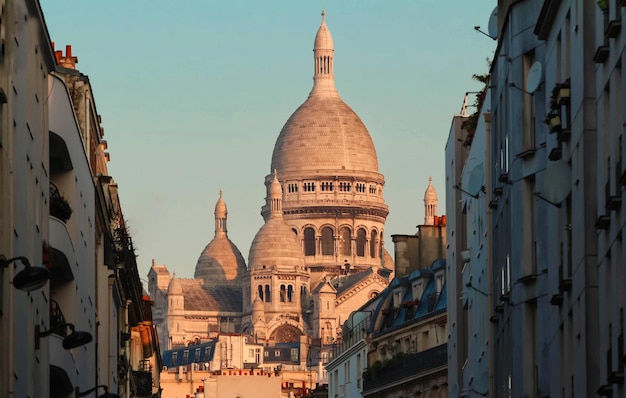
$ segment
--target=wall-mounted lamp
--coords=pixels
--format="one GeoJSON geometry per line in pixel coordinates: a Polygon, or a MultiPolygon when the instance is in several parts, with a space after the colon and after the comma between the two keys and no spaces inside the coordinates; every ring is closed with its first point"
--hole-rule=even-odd
{"type": "Polygon", "coordinates": [[[39,325],[35,325],[35,349],[40,349],[40,338],[50,336],[52,333],[69,328],[72,332],[64,338],[62,344],[64,349],[72,349],[87,344],[93,340],[92,336],[89,332],[83,331],[75,331],[74,325],[70,323],[64,323],[64,324],[54,327],[47,331],[41,331],[39,325]]]}
{"type": "Polygon", "coordinates": [[[32,267],[28,259],[21,256],[8,259],[3,255],[0,254],[0,268],[8,267],[9,264],[19,259],[25,267],[24,269],[16,274],[13,280],[13,284],[15,288],[28,292],[39,289],[45,285],[50,278],[50,273],[45,267],[32,267]]]}
{"type": "Polygon", "coordinates": [[[98,385],[98,386],[82,392],[80,392],[78,387],[75,388],[75,398],[85,397],[86,396],[91,393],[95,391],[99,388],[103,388],[106,392],[98,397],[101,398],[121,398],[118,394],[110,393],[108,391],[108,386],[104,385],[98,385]]]}

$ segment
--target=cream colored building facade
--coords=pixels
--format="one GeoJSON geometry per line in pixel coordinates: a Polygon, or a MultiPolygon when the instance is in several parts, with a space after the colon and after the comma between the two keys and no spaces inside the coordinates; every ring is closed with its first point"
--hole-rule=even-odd
{"type": "Polygon", "coordinates": [[[90,391],[100,396],[105,389],[126,398],[159,396],[160,355],[141,289],[131,240],[127,236],[115,183],[108,174],[106,145],[89,78],[75,69],[77,58],[71,54],[71,45],[64,51],[54,51],[39,3],[35,0],[2,0],[0,4],[0,38],[2,42],[0,58],[0,304],[0,396],[70,398],[90,391]],[[135,382],[143,379],[141,390],[135,382]]]}

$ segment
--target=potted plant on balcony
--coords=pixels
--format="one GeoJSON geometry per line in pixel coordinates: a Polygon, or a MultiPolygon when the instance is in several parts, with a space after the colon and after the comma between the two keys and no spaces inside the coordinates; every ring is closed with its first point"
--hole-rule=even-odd
{"type": "Polygon", "coordinates": [[[51,215],[65,222],[71,217],[72,211],[68,201],[59,191],[55,184],[50,183],[50,215],[51,215]]]}
{"type": "Polygon", "coordinates": [[[553,110],[547,115],[545,120],[544,121],[545,124],[547,124],[551,133],[555,133],[559,131],[561,127],[561,123],[560,116],[558,112],[553,110]]]}
{"type": "Polygon", "coordinates": [[[609,4],[608,0],[597,0],[597,4],[600,9],[604,12],[608,11],[608,8],[609,4]]]}

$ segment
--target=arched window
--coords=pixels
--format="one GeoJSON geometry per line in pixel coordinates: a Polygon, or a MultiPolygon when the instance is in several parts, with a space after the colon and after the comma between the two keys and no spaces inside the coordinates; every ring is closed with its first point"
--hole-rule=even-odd
{"type": "Polygon", "coordinates": [[[322,242],[322,255],[334,255],[334,234],[332,228],[328,227],[323,227],[321,236],[322,242]]]}
{"type": "Polygon", "coordinates": [[[361,228],[357,230],[356,245],[356,255],[361,257],[365,256],[366,233],[365,229],[361,228]]]}
{"type": "Polygon", "coordinates": [[[290,303],[294,302],[293,301],[293,287],[292,285],[288,285],[287,290],[287,301],[290,303]]]}
{"type": "Polygon", "coordinates": [[[377,257],[378,243],[378,237],[377,230],[376,232],[375,230],[371,232],[370,247],[370,256],[371,258],[375,258],[377,257]]]}
{"type": "Polygon", "coordinates": [[[286,300],[286,288],[284,284],[283,283],[280,287],[280,302],[283,302],[283,304],[286,300]]]}
{"type": "Polygon", "coordinates": [[[264,300],[263,287],[262,285],[258,285],[258,295],[262,302],[264,300]]]}
{"type": "Polygon", "coordinates": [[[342,227],[340,230],[339,251],[341,255],[346,256],[351,256],[352,252],[352,239],[351,230],[346,227],[342,227]]]}
{"type": "Polygon", "coordinates": [[[304,231],[304,255],[307,256],[315,256],[316,252],[315,247],[315,231],[312,227],[307,227],[304,231]]]}
{"type": "Polygon", "coordinates": [[[269,285],[265,285],[265,302],[271,303],[271,294],[270,287],[269,285]]]}

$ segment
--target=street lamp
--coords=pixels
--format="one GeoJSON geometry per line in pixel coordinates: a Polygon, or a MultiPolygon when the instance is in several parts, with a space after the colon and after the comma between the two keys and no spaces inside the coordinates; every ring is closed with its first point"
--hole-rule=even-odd
{"type": "Polygon", "coordinates": [[[92,336],[89,332],[83,331],[75,331],[74,324],[68,323],[64,323],[64,324],[56,326],[47,331],[40,331],[40,325],[35,325],[35,349],[40,349],[40,338],[49,336],[53,333],[70,327],[71,333],[64,338],[62,344],[64,349],[70,349],[79,347],[92,341],[92,336]]]}
{"type": "Polygon", "coordinates": [[[13,280],[13,284],[15,288],[28,292],[36,290],[44,286],[50,278],[50,273],[45,267],[32,267],[28,259],[22,256],[7,259],[4,255],[0,254],[0,268],[8,267],[9,264],[19,259],[25,267],[24,269],[16,274],[13,280]]]}

